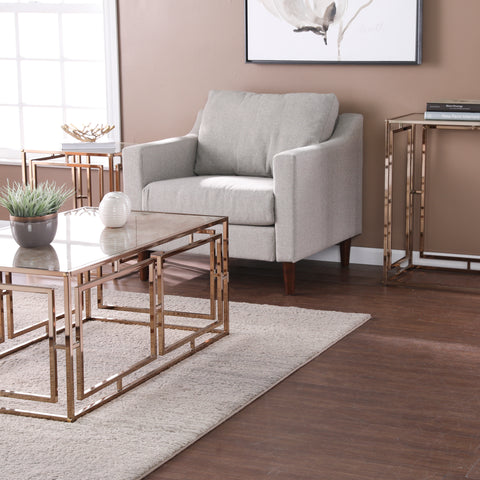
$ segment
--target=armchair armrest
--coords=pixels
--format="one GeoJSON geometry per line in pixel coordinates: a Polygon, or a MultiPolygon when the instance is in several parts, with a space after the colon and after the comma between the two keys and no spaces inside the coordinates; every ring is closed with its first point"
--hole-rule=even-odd
{"type": "Polygon", "coordinates": [[[314,145],[282,152],[276,155],[273,160],[273,170],[276,218],[276,260],[280,262],[295,262],[299,260],[361,233],[362,223],[362,174],[363,152],[363,117],[359,114],[341,114],[339,118],[334,133],[327,141],[314,145]]]}
{"type": "Polygon", "coordinates": [[[193,176],[193,172],[197,146],[197,135],[189,134],[184,136],[131,146],[124,148],[122,154],[123,168],[124,190],[131,200],[133,209],[142,209],[142,190],[149,183],[165,179],[193,176]]]}

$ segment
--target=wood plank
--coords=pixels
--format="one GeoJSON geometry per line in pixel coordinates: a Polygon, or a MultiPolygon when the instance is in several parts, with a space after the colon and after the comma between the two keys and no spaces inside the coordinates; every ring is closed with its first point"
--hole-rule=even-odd
{"type": "MultiPolygon", "coordinates": [[[[259,262],[232,260],[230,272],[230,295],[232,301],[286,305],[317,309],[371,313],[371,320],[170,461],[147,476],[148,480],[212,479],[349,480],[395,479],[400,480],[480,480],[478,462],[480,453],[480,295],[450,291],[440,292],[425,288],[386,287],[381,284],[382,271],[380,267],[352,265],[346,269],[335,263],[304,261],[297,263],[296,296],[283,295],[282,265],[259,262]]],[[[168,267],[167,293],[204,297],[208,296],[207,263],[199,257],[186,257],[168,267]]],[[[430,272],[418,275],[421,280],[480,289],[480,275],[430,272]]],[[[116,283],[121,290],[146,291],[146,284],[133,276],[116,283]]]]}

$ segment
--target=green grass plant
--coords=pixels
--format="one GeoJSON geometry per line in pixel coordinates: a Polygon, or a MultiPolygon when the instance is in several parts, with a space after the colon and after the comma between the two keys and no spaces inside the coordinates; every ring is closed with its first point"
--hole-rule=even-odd
{"type": "Polygon", "coordinates": [[[17,182],[10,184],[7,180],[7,185],[0,188],[0,205],[6,208],[9,212],[11,216],[24,217],[37,217],[52,214],[57,212],[66,200],[74,194],[74,190],[65,185],[57,186],[55,182],[48,181],[40,184],[36,187],[27,186],[17,182]]]}

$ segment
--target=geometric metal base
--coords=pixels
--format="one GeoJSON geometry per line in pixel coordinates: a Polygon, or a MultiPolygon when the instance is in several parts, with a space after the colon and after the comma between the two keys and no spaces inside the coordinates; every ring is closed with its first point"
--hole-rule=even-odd
{"type": "Polygon", "coordinates": [[[80,417],[132,389],[227,335],[229,331],[228,266],[227,239],[211,230],[202,230],[197,240],[192,236],[188,245],[163,253],[157,253],[146,259],[139,257],[121,259],[113,264],[102,264],[87,268],[73,279],[65,275],[63,282],[64,313],[57,315],[56,311],[61,310],[54,288],[14,284],[10,273],[1,272],[0,295],[0,344],[39,329],[46,331],[36,337],[1,352],[0,360],[27,350],[32,345],[41,342],[48,342],[49,362],[49,395],[7,390],[0,390],[0,396],[25,401],[30,405],[27,409],[15,407],[0,407],[0,413],[72,422],[80,417]],[[145,337],[148,354],[141,359],[91,386],[86,384],[85,371],[89,361],[85,357],[85,342],[84,327],[87,322],[109,322],[139,326],[149,332],[145,337]],[[168,310],[165,305],[164,290],[164,263],[168,257],[208,244],[210,251],[210,299],[208,312],[189,312],[168,310]],[[105,286],[127,275],[136,274],[148,268],[149,304],[142,308],[107,304],[105,286]],[[48,299],[47,319],[18,331],[15,330],[13,294],[17,291],[47,295],[48,299]],[[64,352],[65,383],[65,412],[38,411],[38,404],[57,404],[59,392],[59,351],[64,352]],[[183,336],[172,343],[165,342],[168,329],[181,331],[183,336]],[[122,312],[132,312],[146,318],[133,320],[119,317],[122,312]],[[182,323],[166,323],[167,316],[182,317],[182,323]],[[202,326],[188,319],[203,319],[202,326]],[[58,320],[64,320],[65,326],[57,327],[58,320]],[[167,356],[168,360],[159,364],[158,360],[167,356]],[[112,316],[113,311],[121,312],[112,316]]]}
{"type": "MultiPolygon", "coordinates": [[[[446,130],[471,131],[480,130],[480,121],[462,121],[426,120],[423,114],[415,113],[385,120],[385,173],[384,196],[384,254],[383,283],[390,285],[405,273],[414,270],[474,271],[471,267],[473,263],[480,263],[480,257],[440,254],[427,251],[426,243],[428,221],[427,216],[427,185],[429,181],[428,170],[434,167],[428,151],[428,143],[429,132],[446,130]],[[394,205],[401,197],[404,201],[403,218],[395,223],[403,226],[403,250],[406,254],[400,259],[393,261],[392,243],[394,220],[394,205]],[[437,267],[433,265],[424,265],[424,260],[430,260],[446,262],[466,262],[466,268],[437,267]],[[404,137],[406,150],[402,161],[397,165],[399,159],[396,144],[396,137],[404,137]],[[418,241],[419,262],[414,259],[414,240],[418,241]],[[400,182],[394,182],[394,170],[401,175],[400,182]],[[401,192],[394,197],[394,184],[401,187],[401,192]],[[416,140],[420,132],[421,145],[416,140]]],[[[431,284],[429,288],[438,288],[431,284]]]]}

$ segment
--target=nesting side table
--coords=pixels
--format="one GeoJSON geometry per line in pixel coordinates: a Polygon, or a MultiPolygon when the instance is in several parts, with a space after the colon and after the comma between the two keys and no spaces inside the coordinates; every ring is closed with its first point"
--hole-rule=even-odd
{"type": "Polygon", "coordinates": [[[473,262],[480,263],[478,257],[429,253],[425,252],[425,236],[426,218],[425,199],[428,156],[428,133],[432,130],[458,130],[473,131],[480,130],[480,122],[474,121],[453,121],[425,120],[423,113],[414,113],[385,120],[385,182],[384,205],[384,258],[383,281],[387,284],[400,276],[407,271],[418,268],[437,268],[433,266],[427,267],[414,262],[414,224],[419,225],[419,258],[423,259],[462,262],[466,262],[465,268],[447,268],[453,270],[470,270],[473,262]],[[407,135],[405,186],[404,194],[405,204],[404,255],[396,260],[392,260],[392,228],[394,220],[392,214],[394,198],[393,193],[393,175],[395,160],[395,143],[398,136],[403,133],[407,135]],[[419,213],[414,208],[414,199],[417,195],[420,199],[419,213]],[[421,134],[421,148],[417,147],[416,137],[421,134]]]}
{"type": "Polygon", "coordinates": [[[82,150],[81,146],[76,151],[67,151],[60,148],[49,150],[41,150],[25,149],[21,151],[22,157],[22,179],[25,184],[37,185],[38,167],[66,167],[71,169],[72,185],[76,192],[73,198],[73,208],[78,208],[82,206],[93,206],[92,197],[92,171],[97,171],[99,199],[107,192],[116,191],[121,191],[122,151],[124,143],[117,143],[114,147],[106,149],[100,146],[96,148],[93,144],[82,150]],[[108,188],[104,188],[104,170],[108,170],[108,188]],[[85,170],[86,180],[82,177],[85,170]]]}

